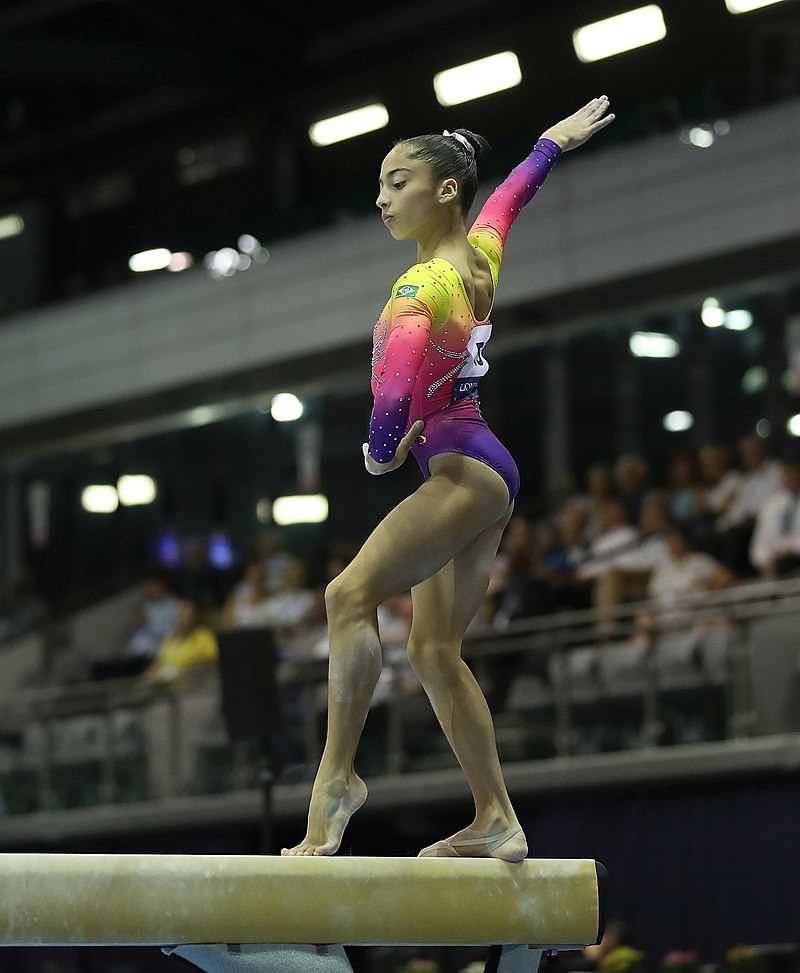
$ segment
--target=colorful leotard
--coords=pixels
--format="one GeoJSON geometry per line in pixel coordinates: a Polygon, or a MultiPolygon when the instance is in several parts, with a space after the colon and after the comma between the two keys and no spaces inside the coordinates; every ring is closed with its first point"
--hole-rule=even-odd
{"type": "MultiPolygon", "coordinates": [[[[373,340],[372,388],[374,403],[370,424],[369,455],[382,464],[392,460],[400,440],[414,420],[425,419],[425,430],[412,448],[425,478],[429,477],[428,458],[440,452],[455,452],[473,456],[496,469],[505,480],[512,500],[519,489],[519,476],[512,458],[491,432],[479,412],[477,397],[478,380],[489,370],[483,350],[492,333],[489,317],[477,321],[459,272],[445,259],[438,258],[413,266],[395,282],[389,298],[375,325],[373,340]]],[[[515,168],[483,207],[468,234],[469,242],[487,258],[495,292],[503,250],[510,228],[522,208],[533,198],[560,155],[560,146],[547,139],[540,139],[529,156],[515,168]]]]}

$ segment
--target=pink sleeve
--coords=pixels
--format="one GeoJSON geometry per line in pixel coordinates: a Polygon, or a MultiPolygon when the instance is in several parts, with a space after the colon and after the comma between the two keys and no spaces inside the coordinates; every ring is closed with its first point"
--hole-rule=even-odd
{"type": "Polygon", "coordinates": [[[385,463],[393,459],[399,442],[406,430],[416,379],[424,358],[432,323],[430,312],[423,302],[411,300],[393,301],[390,330],[383,349],[382,360],[375,365],[373,375],[375,394],[369,430],[369,454],[376,462],[385,463]]]}
{"type": "Polygon", "coordinates": [[[470,231],[470,235],[485,229],[493,231],[504,245],[511,226],[521,210],[534,196],[559,158],[562,150],[555,142],[545,138],[540,138],[529,156],[515,168],[495,191],[479,213],[470,231]]]}

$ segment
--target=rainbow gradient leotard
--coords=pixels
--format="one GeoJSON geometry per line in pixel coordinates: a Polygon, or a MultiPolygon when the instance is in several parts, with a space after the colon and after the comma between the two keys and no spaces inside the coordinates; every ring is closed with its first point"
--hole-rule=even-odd
{"type": "MultiPolygon", "coordinates": [[[[369,432],[369,455],[379,463],[387,463],[394,457],[398,443],[413,422],[422,418],[427,425],[411,449],[426,479],[430,476],[428,461],[433,455],[449,451],[471,456],[494,468],[506,481],[512,501],[519,491],[519,473],[512,457],[493,434],[480,413],[477,393],[479,380],[489,368],[483,351],[493,329],[488,317],[477,321],[459,272],[445,259],[436,258],[413,266],[395,282],[389,298],[376,323],[373,336],[372,389],[374,400],[369,432]]],[[[469,242],[487,258],[495,293],[504,246],[511,226],[523,207],[533,198],[562,152],[558,144],[543,138],[497,189],[479,213],[468,234],[469,242]]]]}

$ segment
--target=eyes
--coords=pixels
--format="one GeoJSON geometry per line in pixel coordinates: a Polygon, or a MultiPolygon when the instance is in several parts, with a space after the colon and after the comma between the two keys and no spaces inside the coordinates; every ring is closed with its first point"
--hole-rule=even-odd
{"type": "Polygon", "coordinates": [[[407,183],[404,181],[400,181],[392,184],[394,189],[400,189],[407,183]]]}

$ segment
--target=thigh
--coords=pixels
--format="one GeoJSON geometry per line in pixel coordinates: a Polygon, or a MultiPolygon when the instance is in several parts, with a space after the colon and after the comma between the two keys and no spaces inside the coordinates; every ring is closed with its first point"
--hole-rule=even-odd
{"type": "Polygon", "coordinates": [[[340,576],[350,590],[357,591],[371,604],[378,605],[391,596],[410,589],[438,572],[492,526],[507,520],[509,507],[507,486],[499,475],[484,464],[470,457],[450,454],[447,462],[440,462],[435,473],[412,494],[395,507],[374,530],[352,562],[340,576]]]}
{"type": "Polygon", "coordinates": [[[459,642],[484,601],[498,548],[504,531],[513,512],[512,503],[503,517],[485,529],[434,575],[412,588],[413,616],[410,639],[422,642],[443,640],[459,642]]]}

